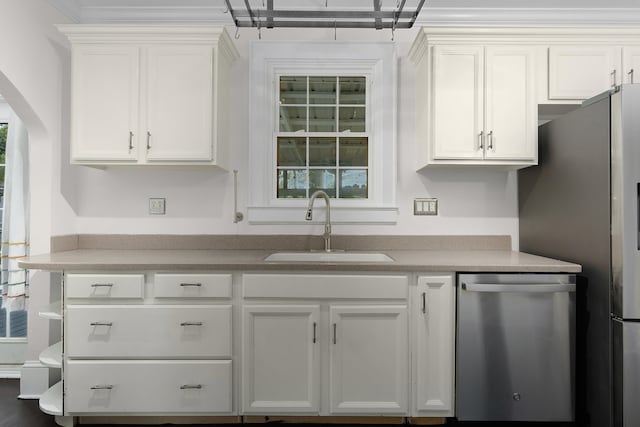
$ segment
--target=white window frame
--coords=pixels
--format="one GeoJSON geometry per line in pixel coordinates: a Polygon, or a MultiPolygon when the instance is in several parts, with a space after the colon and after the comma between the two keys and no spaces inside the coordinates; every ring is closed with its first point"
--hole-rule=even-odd
{"type": "MultiPolygon", "coordinates": [[[[276,224],[305,223],[304,212],[308,199],[278,199],[276,191],[276,166],[275,134],[277,129],[279,80],[280,75],[343,75],[366,76],[369,81],[367,89],[369,98],[367,115],[369,135],[369,186],[367,199],[331,199],[332,223],[369,223],[392,224],[397,223],[398,211],[395,198],[397,170],[396,159],[396,115],[397,61],[393,43],[309,42],[266,42],[258,41],[251,44],[250,84],[249,157],[249,187],[248,219],[251,224],[276,224]]],[[[323,215],[318,215],[318,222],[323,222],[323,215]]]]}

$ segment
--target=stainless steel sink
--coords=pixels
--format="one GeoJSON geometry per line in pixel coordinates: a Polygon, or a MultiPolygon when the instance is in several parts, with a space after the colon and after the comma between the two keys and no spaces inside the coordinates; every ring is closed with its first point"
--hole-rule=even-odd
{"type": "Polygon", "coordinates": [[[319,251],[315,252],[276,252],[266,257],[264,261],[271,262],[341,262],[350,263],[364,262],[383,263],[393,262],[395,261],[384,253],[370,252],[348,252],[344,251],[328,252],[319,251]]]}

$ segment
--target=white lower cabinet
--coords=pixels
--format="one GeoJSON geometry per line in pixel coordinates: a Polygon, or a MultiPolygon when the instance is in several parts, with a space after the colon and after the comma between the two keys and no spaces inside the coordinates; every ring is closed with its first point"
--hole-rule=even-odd
{"type": "Polygon", "coordinates": [[[234,398],[233,307],[231,289],[232,274],[156,274],[150,272],[134,274],[82,274],[68,273],[64,274],[63,345],[63,416],[89,415],[135,415],[212,416],[237,414],[234,398]]]}
{"type": "Polygon", "coordinates": [[[63,343],[42,354],[63,367],[63,382],[57,395],[63,395],[60,416],[144,415],[175,416],[265,415],[441,417],[454,416],[454,295],[452,274],[326,273],[238,273],[234,289],[233,275],[204,273],[64,274],[63,343]],[[61,362],[49,353],[60,353],[63,347],[61,362]]]}
{"type": "Polygon", "coordinates": [[[408,409],[408,338],[407,305],[346,306],[333,305],[329,307],[331,330],[330,351],[330,377],[329,381],[330,393],[330,412],[335,414],[346,413],[374,413],[404,414],[408,409]]]}
{"type": "Polygon", "coordinates": [[[289,274],[245,274],[243,278],[242,412],[254,414],[361,415],[408,415],[409,371],[408,308],[408,277],[403,275],[289,274]],[[370,285],[369,292],[363,292],[359,298],[354,298],[351,286],[365,282],[370,285]],[[334,286],[342,282],[344,287],[334,286]]]}
{"type": "Polygon", "coordinates": [[[246,413],[300,412],[309,413],[318,413],[320,408],[320,346],[317,334],[320,314],[320,305],[296,305],[244,305],[243,310],[243,361],[242,366],[243,388],[243,408],[246,413]]]}
{"type": "Polygon", "coordinates": [[[445,417],[454,415],[454,372],[455,350],[455,296],[453,275],[426,275],[417,277],[417,285],[413,290],[413,342],[412,346],[413,356],[413,416],[438,416],[445,417]]]}
{"type": "Polygon", "coordinates": [[[65,407],[67,411],[76,414],[101,412],[116,413],[162,414],[197,413],[229,413],[232,409],[232,362],[228,360],[190,360],[186,361],[130,360],[69,360],[66,365],[65,392],[65,407]]]}
{"type": "Polygon", "coordinates": [[[100,305],[69,305],[66,311],[66,318],[72,327],[68,328],[66,335],[66,353],[73,357],[230,357],[232,344],[231,329],[231,305],[169,305],[165,306],[147,305],[116,306],[100,305]]]}

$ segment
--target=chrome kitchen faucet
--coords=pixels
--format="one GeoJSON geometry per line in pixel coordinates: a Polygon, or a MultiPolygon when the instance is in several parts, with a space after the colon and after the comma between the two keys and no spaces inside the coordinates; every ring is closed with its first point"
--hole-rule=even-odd
{"type": "Polygon", "coordinates": [[[327,253],[331,251],[330,245],[331,233],[330,210],[330,199],[326,192],[319,190],[313,193],[310,197],[305,219],[308,221],[312,221],[312,215],[313,205],[316,198],[321,197],[325,200],[326,206],[325,228],[322,236],[324,240],[324,249],[327,253]]]}

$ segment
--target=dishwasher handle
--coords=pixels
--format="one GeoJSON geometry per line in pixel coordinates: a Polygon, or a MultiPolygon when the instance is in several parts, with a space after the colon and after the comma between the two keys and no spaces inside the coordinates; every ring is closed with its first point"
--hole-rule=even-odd
{"type": "Polygon", "coordinates": [[[506,292],[529,293],[545,293],[568,292],[576,292],[576,284],[536,284],[538,283],[510,284],[482,283],[462,283],[462,289],[471,292],[506,292]]]}

